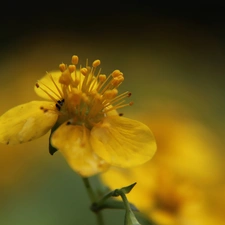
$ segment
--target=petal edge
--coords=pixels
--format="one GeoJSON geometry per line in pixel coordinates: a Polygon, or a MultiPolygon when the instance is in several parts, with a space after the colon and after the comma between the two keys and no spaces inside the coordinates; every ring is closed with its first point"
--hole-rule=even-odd
{"type": "Polygon", "coordinates": [[[9,144],[17,144],[27,142],[40,137],[47,133],[55,123],[58,117],[58,114],[54,112],[55,108],[54,104],[50,102],[44,101],[31,101],[31,102],[19,105],[9,110],[3,114],[0,118],[0,143],[9,144]]]}
{"type": "Polygon", "coordinates": [[[108,168],[108,164],[94,153],[90,144],[90,131],[86,127],[78,125],[68,125],[66,121],[65,123],[60,126],[52,135],[51,140],[51,144],[61,152],[65,158],[72,169],[82,176],[86,177],[94,175],[107,169],[108,168]]]}
{"type": "Polygon", "coordinates": [[[97,126],[94,127],[91,132],[91,143],[96,154],[98,155],[111,165],[121,167],[129,167],[136,166],[142,164],[146,162],[152,158],[156,150],[156,144],[155,139],[150,129],[144,124],[138,121],[118,116],[110,116],[105,118],[103,122],[97,126]]]}

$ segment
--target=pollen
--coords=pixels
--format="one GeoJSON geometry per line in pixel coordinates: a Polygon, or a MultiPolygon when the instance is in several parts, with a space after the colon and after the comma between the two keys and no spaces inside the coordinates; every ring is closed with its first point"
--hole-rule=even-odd
{"type": "MultiPolygon", "coordinates": [[[[61,63],[59,66],[60,73],[56,81],[51,74],[46,74],[51,77],[52,84],[49,88],[47,84],[40,82],[36,82],[36,88],[39,88],[47,94],[55,103],[57,111],[60,111],[60,116],[65,118],[65,121],[69,119],[71,123],[83,125],[91,129],[96,124],[100,122],[103,118],[108,116],[108,112],[122,108],[126,106],[130,106],[134,103],[126,103],[125,98],[130,97],[131,93],[130,92],[126,92],[119,94],[118,88],[124,80],[123,73],[119,70],[115,70],[108,76],[101,73],[101,69],[98,68],[102,62],[98,59],[93,61],[90,67],[87,59],[85,67],[79,66],[77,65],[79,60],[78,56],[74,55],[71,60],[72,64],[68,65],[61,63]]],[[[121,114],[117,113],[119,117],[121,114]]]]}

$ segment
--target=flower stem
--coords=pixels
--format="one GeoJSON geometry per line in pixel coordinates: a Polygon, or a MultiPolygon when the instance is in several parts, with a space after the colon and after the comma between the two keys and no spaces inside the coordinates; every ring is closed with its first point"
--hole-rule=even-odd
{"type": "MultiPolygon", "coordinates": [[[[88,194],[92,204],[94,204],[95,203],[97,199],[95,194],[92,188],[88,178],[83,177],[82,179],[88,194]]],[[[102,215],[100,211],[96,212],[95,212],[97,220],[97,224],[100,225],[104,225],[104,223],[102,215]]]]}

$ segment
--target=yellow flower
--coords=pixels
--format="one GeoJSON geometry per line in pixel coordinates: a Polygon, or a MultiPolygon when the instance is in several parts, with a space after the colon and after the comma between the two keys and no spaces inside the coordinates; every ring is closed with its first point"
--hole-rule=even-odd
{"type": "Polygon", "coordinates": [[[124,80],[123,73],[118,70],[113,71],[108,77],[100,73],[101,70],[96,71],[96,67],[100,65],[100,60],[95,60],[90,68],[86,62],[86,66],[77,68],[78,60],[78,56],[72,56],[72,64],[67,66],[63,63],[59,65],[59,71],[50,72],[35,84],[35,92],[41,97],[49,101],[34,101],[12,108],[0,117],[0,142],[6,144],[14,144],[27,142],[40,137],[51,130],[49,149],[52,155],[57,149],[62,153],[72,168],[78,173],[83,176],[90,176],[100,172],[106,169],[111,165],[121,167],[129,167],[141,164],[149,160],[154,154],[156,150],[155,140],[150,130],[147,126],[140,122],[123,117],[122,114],[118,114],[116,110],[125,106],[132,105],[132,103],[125,103],[125,98],[131,96],[130,92],[119,94],[117,89],[124,80]]]}
{"type": "Polygon", "coordinates": [[[214,135],[202,124],[194,119],[172,114],[165,109],[162,112],[147,118],[151,118],[151,127],[156,137],[158,148],[157,153],[152,160],[140,166],[128,169],[112,168],[101,174],[102,181],[113,190],[118,187],[118,182],[121,186],[126,186],[132,183],[137,182],[136,186],[128,196],[129,201],[134,204],[137,208],[156,224],[171,225],[183,225],[187,224],[192,225],[215,224],[211,222],[206,224],[206,221],[212,221],[216,217],[215,212],[220,208],[213,204],[214,210],[207,211],[209,199],[209,193],[205,191],[208,190],[212,193],[216,186],[220,177],[218,173],[220,169],[216,160],[215,150],[218,146],[214,135]]]}

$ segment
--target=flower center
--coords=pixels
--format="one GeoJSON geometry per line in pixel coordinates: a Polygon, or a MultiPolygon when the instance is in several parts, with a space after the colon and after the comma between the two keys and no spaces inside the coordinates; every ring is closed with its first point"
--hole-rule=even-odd
{"type": "Polygon", "coordinates": [[[65,121],[69,119],[71,124],[83,124],[90,129],[99,122],[111,112],[123,107],[134,104],[131,102],[126,104],[124,98],[128,97],[132,94],[129,92],[125,92],[119,95],[117,89],[124,80],[123,73],[118,70],[114,70],[108,77],[104,74],[101,74],[101,68],[97,72],[96,68],[100,65],[100,60],[95,60],[90,68],[87,61],[85,67],[81,67],[77,69],[78,57],[74,55],[72,58],[72,64],[67,66],[63,63],[58,66],[61,72],[58,82],[55,82],[50,73],[51,79],[58,92],[58,93],[53,92],[50,88],[40,82],[36,84],[36,88],[41,88],[56,104],[56,108],[59,112],[59,119],[65,121]]]}

